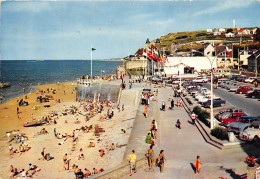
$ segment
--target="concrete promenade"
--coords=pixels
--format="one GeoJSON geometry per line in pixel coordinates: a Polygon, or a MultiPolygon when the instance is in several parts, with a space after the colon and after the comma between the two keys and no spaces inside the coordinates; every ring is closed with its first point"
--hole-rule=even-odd
{"type": "MultiPolygon", "coordinates": [[[[153,166],[153,170],[148,170],[148,167],[138,169],[138,163],[137,166],[137,173],[133,174],[133,176],[125,176],[124,178],[184,178],[217,178],[221,177],[230,178],[234,178],[234,176],[238,176],[247,172],[247,168],[243,161],[247,155],[241,147],[222,151],[206,143],[196,127],[188,123],[189,117],[184,108],[177,107],[173,110],[160,111],[162,100],[166,101],[167,109],[170,105],[168,99],[170,94],[173,95],[173,90],[169,87],[165,88],[159,88],[158,101],[151,101],[148,110],[148,116],[146,119],[143,114],[144,106],[139,105],[131,136],[130,136],[124,158],[125,162],[128,159],[132,149],[136,151],[137,158],[144,157],[145,152],[149,147],[149,145],[145,143],[145,138],[151,126],[151,122],[154,118],[158,124],[158,138],[156,139],[154,148],[155,152],[155,157],[158,157],[159,151],[163,148],[166,159],[164,171],[161,175],[158,167],[153,166]],[[195,165],[197,155],[201,155],[201,173],[196,175],[194,174],[193,165],[195,165]],[[178,118],[182,124],[182,129],[175,128],[175,124],[178,118]],[[226,172],[225,169],[233,169],[234,172],[226,172]]],[[[134,83],[132,90],[138,90],[141,96],[140,90],[144,87],[149,88],[143,83],[134,83]]]]}

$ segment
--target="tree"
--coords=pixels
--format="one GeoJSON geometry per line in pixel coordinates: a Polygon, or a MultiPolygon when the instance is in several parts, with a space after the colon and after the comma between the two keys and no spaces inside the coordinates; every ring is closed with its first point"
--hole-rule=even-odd
{"type": "Polygon", "coordinates": [[[228,30],[227,28],[227,33],[232,32],[233,32],[233,29],[229,28],[228,30]]]}

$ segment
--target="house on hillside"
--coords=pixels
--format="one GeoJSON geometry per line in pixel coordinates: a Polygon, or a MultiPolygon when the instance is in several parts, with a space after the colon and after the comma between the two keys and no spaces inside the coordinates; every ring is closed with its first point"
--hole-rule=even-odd
{"type": "Polygon", "coordinates": [[[244,31],[243,29],[243,33],[242,31],[243,35],[251,35],[252,32],[250,31],[252,30],[246,29],[244,31]]]}
{"type": "Polygon", "coordinates": [[[226,33],[225,36],[228,37],[235,37],[234,33],[230,32],[228,33],[226,33]]]}
{"type": "Polygon", "coordinates": [[[204,56],[211,57],[215,55],[215,49],[212,44],[209,44],[204,50],[204,56]]]}
{"type": "Polygon", "coordinates": [[[255,71],[257,67],[258,74],[260,71],[260,50],[257,51],[246,59],[248,59],[248,71],[255,72],[255,71]]]}
{"type": "Polygon", "coordinates": [[[221,34],[222,33],[218,31],[214,31],[213,35],[216,36],[220,36],[221,34]]]}
{"type": "Polygon", "coordinates": [[[223,28],[221,28],[217,31],[221,32],[225,32],[225,29],[223,28]]]}
{"type": "Polygon", "coordinates": [[[241,30],[238,30],[237,35],[242,36],[243,34],[243,30],[239,29],[241,30]]]}
{"type": "Polygon", "coordinates": [[[213,30],[211,29],[207,29],[207,32],[211,32],[212,34],[213,30]]]}

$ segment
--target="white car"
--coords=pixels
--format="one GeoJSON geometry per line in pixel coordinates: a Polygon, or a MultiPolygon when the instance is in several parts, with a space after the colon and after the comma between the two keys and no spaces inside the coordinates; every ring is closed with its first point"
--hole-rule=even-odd
{"type": "Polygon", "coordinates": [[[194,82],[200,83],[204,83],[208,82],[208,79],[207,78],[203,78],[199,77],[191,81],[194,82]]]}
{"type": "Polygon", "coordinates": [[[205,97],[203,94],[199,93],[197,94],[195,94],[195,99],[198,100],[205,97]]]}
{"type": "Polygon", "coordinates": [[[257,79],[254,77],[250,77],[244,80],[246,81],[244,82],[248,83],[252,83],[257,79]]]}
{"type": "Polygon", "coordinates": [[[255,128],[252,126],[251,126],[239,134],[239,139],[249,141],[253,141],[256,137],[260,138],[260,128],[255,128]]]}
{"type": "MultiPolygon", "coordinates": [[[[211,97],[210,96],[210,95],[207,96],[198,100],[199,103],[203,103],[208,101],[208,99],[209,101],[211,97]]],[[[213,95],[213,100],[217,99],[221,99],[220,98],[213,95]]]]}

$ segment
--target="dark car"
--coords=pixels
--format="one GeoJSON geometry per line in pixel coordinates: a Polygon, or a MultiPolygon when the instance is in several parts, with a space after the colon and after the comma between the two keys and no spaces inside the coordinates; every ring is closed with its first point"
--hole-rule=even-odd
{"type": "Polygon", "coordinates": [[[252,93],[248,93],[247,96],[251,98],[259,98],[260,100],[260,89],[255,89],[252,93]]]}
{"type": "MultiPolygon", "coordinates": [[[[213,100],[213,107],[216,107],[221,106],[226,103],[226,101],[221,99],[217,99],[213,100]]],[[[205,108],[209,108],[211,104],[211,100],[207,100],[209,101],[203,103],[202,106],[205,108]]]]}
{"type": "Polygon", "coordinates": [[[245,82],[245,81],[248,77],[245,75],[241,75],[238,79],[237,77],[237,81],[241,82],[245,82]]]}
{"type": "Polygon", "coordinates": [[[230,80],[238,80],[236,79],[240,77],[240,75],[236,74],[234,75],[230,76],[230,80]]]}

